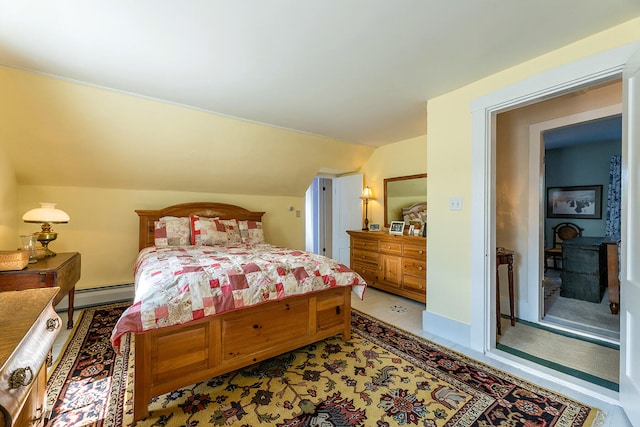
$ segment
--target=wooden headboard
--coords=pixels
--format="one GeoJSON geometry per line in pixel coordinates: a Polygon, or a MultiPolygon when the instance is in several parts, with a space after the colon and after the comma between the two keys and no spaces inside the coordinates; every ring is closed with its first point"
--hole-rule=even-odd
{"type": "Polygon", "coordinates": [[[154,222],[165,216],[186,217],[192,214],[204,217],[218,217],[221,219],[234,219],[243,220],[262,221],[263,212],[252,212],[238,206],[228,204],[209,202],[193,202],[173,205],[157,210],[135,210],[139,217],[139,250],[150,246],[154,246],[154,222]]]}
{"type": "Polygon", "coordinates": [[[415,203],[408,207],[403,207],[402,209],[402,213],[403,217],[412,213],[414,213],[424,211],[427,209],[427,203],[426,201],[424,202],[419,202],[415,203]]]}

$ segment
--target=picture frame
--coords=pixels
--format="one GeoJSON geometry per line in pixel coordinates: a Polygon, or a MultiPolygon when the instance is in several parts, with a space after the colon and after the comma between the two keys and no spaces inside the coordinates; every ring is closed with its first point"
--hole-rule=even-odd
{"type": "Polygon", "coordinates": [[[602,185],[592,185],[588,186],[547,187],[547,218],[553,218],[597,219],[602,219],[602,185]]]}
{"type": "Polygon", "coordinates": [[[392,221],[390,225],[389,232],[391,234],[402,235],[404,232],[404,228],[405,222],[403,221],[392,221]]]}
{"type": "Polygon", "coordinates": [[[380,231],[380,224],[369,224],[369,231],[380,231]]]}

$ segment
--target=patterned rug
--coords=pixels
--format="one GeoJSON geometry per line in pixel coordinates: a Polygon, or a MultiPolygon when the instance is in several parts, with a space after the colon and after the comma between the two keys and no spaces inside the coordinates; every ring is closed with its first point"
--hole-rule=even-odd
{"type": "MultiPolygon", "coordinates": [[[[263,425],[286,426],[368,426],[384,427],[402,425],[435,426],[598,426],[604,421],[603,412],[507,374],[355,311],[352,316],[353,336],[349,343],[334,337],[243,369],[154,398],[150,404],[151,417],[134,424],[138,426],[193,426],[215,425],[256,426],[263,425]]],[[[111,426],[132,425],[133,346],[125,341],[122,355],[115,355],[108,340],[112,328],[124,305],[110,305],[85,310],[48,383],[48,400],[51,410],[47,426],[111,426]]]]}

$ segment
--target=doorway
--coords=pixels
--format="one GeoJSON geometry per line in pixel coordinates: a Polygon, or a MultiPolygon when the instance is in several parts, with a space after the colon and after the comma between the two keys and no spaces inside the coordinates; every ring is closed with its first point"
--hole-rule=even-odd
{"type": "MultiPolygon", "coordinates": [[[[496,350],[495,297],[495,264],[496,232],[499,228],[496,218],[496,116],[506,110],[579,89],[585,85],[624,76],[624,109],[623,168],[637,171],[640,158],[636,151],[631,149],[640,137],[637,110],[640,91],[637,82],[640,77],[640,54],[636,53],[640,44],[629,44],[571,63],[571,67],[557,67],[474,100],[471,104],[473,127],[472,134],[473,176],[472,191],[478,195],[472,199],[471,262],[471,297],[475,303],[471,309],[470,344],[472,348],[517,367],[522,367],[522,363],[505,357],[496,350]]],[[[632,422],[640,423],[640,413],[636,404],[640,395],[638,371],[633,369],[633,360],[637,359],[639,349],[632,331],[637,331],[639,315],[636,304],[627,304],[621,311],[620,366],[620,393],[613,394],[569,379],[562,378],[543,368],[532,367],[539,375],[546,376],[558,384],[586,392],[613,403],[620,402],[632,422]]],[[[630,177],[623,174],[620,265],[621,299],[629,301],[640,301],[639,284],[635,266],[640,265],[637,252],[638,230],[630,221],[637,216],[637,176],[630,177]]],[[[540,169],[528,168],[529,172],[529,185],[525,194],[532,195],[527,222],[528,236],[523,253],[529,254],[522,261],[528,273],[540,279],[542,230],[540,224],[542,209],[538,199],[542,186],[540,169]]],[[[525,312],[537,314],[528,302],[539,299],[539,290],[524,297],[525,312]]],[[[534,156],[542,156],[539,142],[537,147],[529,147],[534,156]]]]}
{"type": "Polygon", "coordinates": [[[307,214],[305,228],[305,245],[307,251],[332,258],[332,211],[333,207],[332,198],[332,179],[325,177],[315,177],[307,190],[305,198],[306,210],[307,214]]]}
{"type": "Polygon", "coordinates": [[[566,224],[580,234],[580,238],[568,244],[570,264],[568,269],[564,269],[562,256],[544,260],[542,311],[541,323],[580,334],[593,339],[619,344],[620,328],[620,317],[616,310],[611,310],[607,282],[606,247],[595,245],[605,241],[618,241],[620,236],[619,212],[610,210],[620,206],[613,200],[609,206],[609,194],[613,197],[620,194],[620,180],[611,178],[612,168],[620,164],[622,133],[622,114],[608,115],[611,109],[607,108],[602,110],[589,112],[593,116],[605,116],[584,121],[567,118],[565,125],[543,131],[545,184],[548,194],[541,194],[541,199],[547,199],[550,191],[557,195],[561,189],[569,189],[569,195],[580,195],[583,190],[589,194],[598,191],[597,198],[584,210],[577,205],[566,213],[554,213],[547,203],[543,222],[545,249],[552,247],[555,236],[554,228],[566,224]],[[574,168],[577,159],[583,167],[574,168]]]}
{"type": "MultiPolygon", "coordinates": [[[[617,390],[618,362],[617,348],[604,347],[607,360],[615,360],[604,373],[599,370],[594,358],[585,358],[573,361],[563,355],[572,354],[570,349],[583,344],[571,341],[584,337],[595,338],[590,332],[576,330],[577,323],[571,324],[569,313],[562,313],[566,320],[549,316],[545,308],[545,295],[549,289],[545,287],[544,248],[550,246],[552,225],[569,219],[546,218],[546,191],[549,186],[591,185],[608,181],[608,155],[604,172],[598,175],[590,159],[602,159],[604,151],[592,141],[573,139],[573,147],[559,145],[560,136],[552,134],[560,129],[570,133],[571,127],[579,123],[594,122],[603,118],[620,114],[622,87],[619,79],[614,79],[500,113],[496,117],[496,198],[495,202],[496,222],[496,244],[516,251],[515,273],[516,289],[515,295],[516,315],[522,322],[519,332],[509,331],[496,339],[496,347],[505,346],[508,350],[515,349],[520,357],[546,364],[562,371],[580,374],[585,373],[584,377],[599,385],[605,384],[617,390]],[[551,332],[540,335],[536,333],[524,334],[525,322],[531,327],[544,327],[551,332]],[[557,354],[543,341],[554,339],[557,347],[567,346],[567,352],[557,354]],[[534,339],[543,340],[536,346],[530,346],[534,339]],[[552,332],[561,333],[558,337],[548,335],[552,332]],[[550,135],[546,144],[545,135],[550,135]]],[[[571,219],[587,230],[585,236],[604,236],[606,214],[597,219],[571,219]]],[[[503,291],[501,308],[509,308],[507,293],[503,291]]],[[[608,344],[617,345],[618,338],[600,336],[608,344]]],[[[584,351],[594,354],[600,353],[600,348],[588,346],[584,351]]],[[[560,273],[560,270],[547,269],[547,273],[560,273]]],[[[500,279],[501,284],[508,282],[505,277],[500,279]]],[[[556,293],[553,302],[561,300],[556,293]]]]}
{"type": "Polygon", "coordinates": [[[306,192],[305,199],[306,222],[305,227],[305,246],[307,251],[317,253],[339,261],[343,264],[349,266],[350,262],[350,240],[346,230],[360,229],[362,221],[362,201],[359,197],[363,186],[363,175],[358,173],[336,177],[315,177],[306,192]]]}

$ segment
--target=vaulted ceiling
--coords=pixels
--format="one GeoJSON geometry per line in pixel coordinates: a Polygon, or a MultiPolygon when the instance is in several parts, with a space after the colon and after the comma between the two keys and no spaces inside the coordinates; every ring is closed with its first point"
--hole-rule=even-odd
{"type": "Polygon", "coordinates": [[[221,114],[354,143],[377,146],[426,133],[426,100],[640,15],[640,2],[633,0],[548,0],[526,1],[498,0],[397,0],[302,1],[298,0],[202,0],[192,1],[158,0],[116,0],[107,2],[71,0],[0,0],[0,64],[221,114]]]}

